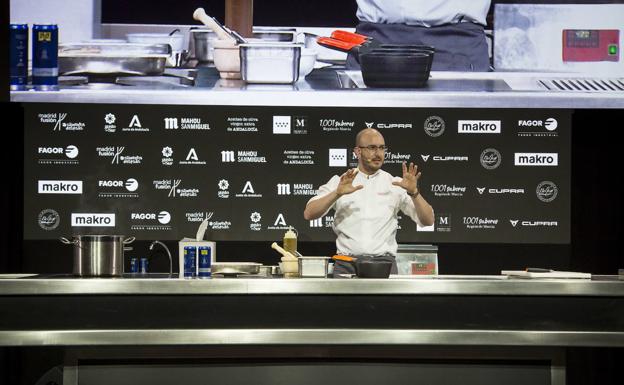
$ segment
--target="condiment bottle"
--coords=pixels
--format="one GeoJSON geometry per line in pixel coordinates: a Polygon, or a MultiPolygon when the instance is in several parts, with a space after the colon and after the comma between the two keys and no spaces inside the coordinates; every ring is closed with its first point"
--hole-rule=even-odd
{"type": "Polygon", "coordinates": [[[285,234],[283,240],[283,248],[294,255],[297,250],[297,235],[293,230],[292,225],[287,232],[285,234]]]}

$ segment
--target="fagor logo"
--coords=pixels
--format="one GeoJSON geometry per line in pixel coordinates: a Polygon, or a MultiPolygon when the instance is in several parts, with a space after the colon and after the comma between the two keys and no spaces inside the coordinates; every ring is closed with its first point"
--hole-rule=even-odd
{"type": "Polygon", "coordinates": [[[115,214],[103,213],[71,213],[71,227],[115,227],[115,214]]]}
{"type": "Polygon", "coordinates": [[[558,166],[558,153],[515,153],[515,166],[558,166]]]}
{"type": "Polygon", "coordinates": [[[84,182],[80,181],[39,180],[38,183],[38,194],[82,194],[83,190],[83,183],[84,182]]]}
{"type": "Polygon", "coordinates": [[[501,120],[458,120],[458,133],[479,134],[501,134],[501,120]]]}

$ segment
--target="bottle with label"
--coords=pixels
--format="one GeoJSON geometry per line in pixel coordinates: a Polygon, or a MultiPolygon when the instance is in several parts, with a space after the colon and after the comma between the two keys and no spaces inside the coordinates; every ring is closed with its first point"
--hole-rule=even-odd
{"type": "Polygon", "coordinates": [[[283,240],[283,248],[287,251],[291,253],[296,256],[297,246],[297,235],[292,226],[291,225],[289,229],[285,234],[283,240]]]}

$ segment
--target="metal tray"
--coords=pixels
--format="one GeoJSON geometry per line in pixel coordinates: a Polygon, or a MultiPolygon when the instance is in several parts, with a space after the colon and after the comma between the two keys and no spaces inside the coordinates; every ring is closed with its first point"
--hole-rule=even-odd
{"type": "Polygon", "coordinates": [[[299,69],[302,45],[281,43],[251,43],[247,44],[240,44],[240,52],[241,74],[243,80],[250,83],[289,84],[297,81],[299,77],[299,69]]]}
{"type": "Polygon", "coordinates": [[[104,43],[90,42],[86,43],[59,44],[59,75],[93,74],[121,74],[144,75],[159,75],[163,73],[171,53],[171,47],[167,44],[158,44],[154,45],[146,44],[114,43],[104,43]]]}
{"type": "Polygon", "coordinates": [[[258,274],[260,269],[261,263],[245,262],[216,262],[212,264],[211,269],[212,274],[235,275],[258,274]]]}

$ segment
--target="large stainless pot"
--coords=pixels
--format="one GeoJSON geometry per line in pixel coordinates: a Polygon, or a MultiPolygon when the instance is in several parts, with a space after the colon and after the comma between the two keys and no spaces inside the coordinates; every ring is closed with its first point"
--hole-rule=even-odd
{"type": "Polygon", "coordinates": [[[73,274],[79,276],[93,277],[108,276],[121,276],[123,272],[125,245],[132,243],[136,237],[127,237],[120,235],[74,235],[71,241],[64,237],[60,238],[62,243],[74,245],[73,260],[73,274]]]}

